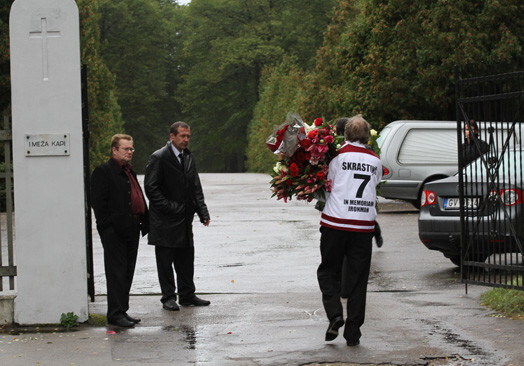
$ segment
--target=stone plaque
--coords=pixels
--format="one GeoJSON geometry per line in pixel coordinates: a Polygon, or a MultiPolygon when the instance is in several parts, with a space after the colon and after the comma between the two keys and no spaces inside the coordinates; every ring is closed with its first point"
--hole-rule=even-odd
{"type": "Polygon", "coordinates": [[[70,142],[69,134],[30,134],[25,135],[26,151],[25,156],[65,156],[70,155],[70,142]]]}

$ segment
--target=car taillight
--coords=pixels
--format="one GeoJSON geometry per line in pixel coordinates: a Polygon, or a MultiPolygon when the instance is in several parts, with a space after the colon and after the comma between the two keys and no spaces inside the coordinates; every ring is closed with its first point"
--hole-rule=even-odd
{"type": "Polygon", "coordinates": [[[383,176],[386,176],[390,173],[388,169],[384,166],[383,167],[383,176]]]}
{"type": "Polygon", "coordinates": [[[521,200],[522,192],[520,189],[515,189],[511,188],[513,189],[501,189],[499,192],[502,202],[507,206],[512,206],[516,204],[521,204],[521,200]]]}
{"type": "Polygon", "coordinates": [[[436,203],[436,195],[434,192],[426,190],[423,190],[422,194],[421,195],[421,202],[420,206],[431,205],[436,203]]]}

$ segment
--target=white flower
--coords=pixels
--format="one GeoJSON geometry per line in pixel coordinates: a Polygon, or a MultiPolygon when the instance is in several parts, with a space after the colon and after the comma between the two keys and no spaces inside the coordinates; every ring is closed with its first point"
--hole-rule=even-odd
{"type": "Polygon", "coordinates": [[[304,123],[306,134],[310,132],[311,131],[317,127],[314,124],[310,125],[308,125],[308,124],[304,122],[304,123]]]}
{"type": "Polygon", "coordinates": [[[375,129],[371,129],[370,131],[370,135],[373,136],[377,136],[377,131],[375,129]]]}
{"type": "Polygon", "coordinates": [[[283,164],[281,162],[277,162],[274,167],[273,170],[274,172],[278,174],[279,173],[282,171],[287,172],[287,167],[283,164]]]}

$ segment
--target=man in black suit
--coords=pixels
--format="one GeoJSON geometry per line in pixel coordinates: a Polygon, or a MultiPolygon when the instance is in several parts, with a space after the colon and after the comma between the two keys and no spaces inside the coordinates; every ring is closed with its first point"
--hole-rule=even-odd
{"type": "Polygon", "coordinates": [[[150,203],[150,225],[151,229],[148,238],[149,245],[155,245],[155,250],[158,274],[162,295],[161,301],[164,309],[173,311],[178,310],[176,287],[173,270],[173,265],[177,276],[179,303],[184,306],[207,306],[211,302],[199,298],[195,295],[194,272],[194,248],[192,225],[195,213],[199,216],[201,223],[208,227],[210,218],[193,156],[187,148],[191,137],[190,126],[183,122],[176,122],[170,126],[170,141],[162,148],[156,151],[150,156],[145,175],[145,191],[150,203]]]}
{"type": "Polygon", "coordinates": [[[140,232],[144,235],[148,232],[148,210],[143,194],[130,163],[134,152],[132,136],[117,133],[112,137],[111,148],[111,158],[105,163],[97,167],[94,171],[91,178],[91,203],[96,217],[97,227],[104,249],[104,260],[107,288],[107,300],[108,304],[107,319],[109,324],[125,327],[132,327],[141,320],[133,318],[127,314],[129,307],[129,295],[131,287],[136,263],[140,232]]]}

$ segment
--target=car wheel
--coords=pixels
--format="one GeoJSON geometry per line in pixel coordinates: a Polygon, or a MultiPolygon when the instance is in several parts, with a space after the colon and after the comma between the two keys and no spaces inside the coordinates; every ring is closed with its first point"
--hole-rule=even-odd
{"type": "MultiPolygon", "coordinates": [[[[487,258],[492,254],[489,253],[468,253],[464,259],[466,261],[480,262],[481,263],[485,262],[487,258]]],[[[460,256],[458,256],[459,264],[460,262],[460,256]]]]}
{"type": "Polygon", "coordinates": [[[473,253],[472,257],[471,255],[471,260],[478,262],[482,262],[481,263],[485,262],[487,258],[492,254],[489,253],[473,253]]]}

